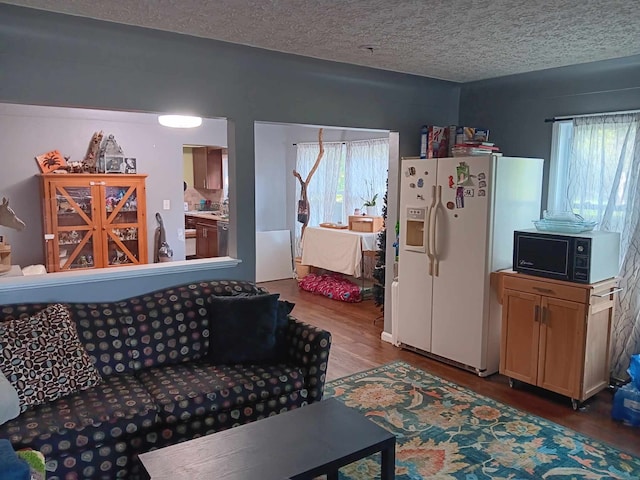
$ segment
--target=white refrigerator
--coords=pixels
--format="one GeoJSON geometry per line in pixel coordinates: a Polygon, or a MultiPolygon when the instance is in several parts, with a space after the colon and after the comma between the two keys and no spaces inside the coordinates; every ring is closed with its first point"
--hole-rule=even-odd
{"type": "Polygon", "coordinates": [[[506,157],[498,155],[430,159],[402,159],[400,176],[400,248],[399,252],[397,341],[402,346],[473,371],[483,377],[497,372],[499,365],[501,310],[496,293],[490,286],[490,272],[512,267],[513,239],[514,230],[530,228],[533,220],[540,218],[543,165],[543,159],[506,157]]]}

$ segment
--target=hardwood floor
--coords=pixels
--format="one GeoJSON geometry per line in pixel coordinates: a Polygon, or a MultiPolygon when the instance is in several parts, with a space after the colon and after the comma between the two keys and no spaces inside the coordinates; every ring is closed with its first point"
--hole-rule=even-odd
{"type": "Polygon", "coordinates": [[[384,325],[380,313],[371,299],[355,304],[340,302],[299,290],[295,279],[261,283],[272,293],[280,293],[280,298],[296,303],[292,315],[301,320],[329,331],[333,336],[327,375],[329,381],[393,361],[400,360],[498,401],[557,423],[614,446],[640,458],[640,428],[627,427],[610,419],[613,395],[611,391],[604,391],[588,400],[581,411],[572,411],[570,399],[523,384],[518,384],[511,390],[506,378],[498,374],[483,379],[474,374],[393,346],[379,339],[384,325]]]}

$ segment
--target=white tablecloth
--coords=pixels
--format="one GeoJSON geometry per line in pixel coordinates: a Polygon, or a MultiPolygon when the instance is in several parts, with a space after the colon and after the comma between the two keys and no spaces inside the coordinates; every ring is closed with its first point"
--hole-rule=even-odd
{"type": "Polygon", "coordinates": [[[318,227],[307,227],[304,234],[302,244],[302,256],[301,263],[353,276],[357,278],[361,276],[361,270],[363,251],[377,249],[377,233],[368,233],[318,227]]]}

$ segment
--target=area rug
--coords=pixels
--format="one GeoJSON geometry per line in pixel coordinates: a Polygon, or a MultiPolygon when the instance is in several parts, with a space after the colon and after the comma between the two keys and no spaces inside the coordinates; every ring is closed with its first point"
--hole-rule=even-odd
{"type": "MultiPolygon", "coordinates": [[[[379,425],[396,435],[396,479],[454,479],[473,480],[496,479],[640,479],[640,459],[561,426],[510,407],[422,371],[403,362],[396,362],[327,383],[325,390],[326,396],[338,398],[348,406],[355,408],[379,425]]],[[[372,456],[340,469],[340,480],[360,480],[380,478],[380,465],[378,456],[372,456]]]]}

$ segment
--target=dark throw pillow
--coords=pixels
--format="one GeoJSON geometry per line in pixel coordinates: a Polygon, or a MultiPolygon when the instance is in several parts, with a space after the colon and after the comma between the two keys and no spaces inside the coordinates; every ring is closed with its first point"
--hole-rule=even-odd
{"type": "Polygon", "coordinates": [[[288,356],[287,349],[288,349],[286,336],[289,328],[289,320],[288,316],[296,304],[285,300],[278,300],[278,314],[275,333],[276,339],[276,359],[281,362],[284,362],[288,356]]]}
{"type": "Polygon", "coordinates": [[[211,334],[209,352],[209,359],[217,364],[254,363],[275,360],[277,355],[276,346],[276,325],[278,317],[278,302],[279,294],[219,297],[213,295],[211,306],[211,334]]]}

